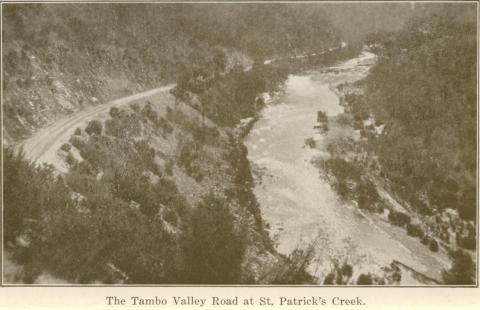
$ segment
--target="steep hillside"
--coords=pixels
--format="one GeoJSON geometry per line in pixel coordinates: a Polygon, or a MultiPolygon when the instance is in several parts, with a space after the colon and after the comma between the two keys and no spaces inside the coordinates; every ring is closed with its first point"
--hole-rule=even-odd
{"type": "Polygon", "coordinates": [[[461,5],[449,2],[395,2],[387,3],[383,2],[371,3],[347,3],[328,3],[322,4],[322,9],[326,14],[334,27],[338,30],[336,34],[340,36],[346,41],[351,42],[363,42],[366,36],[376,32],[388,32],[399,31],[407,24],[410,19],[423,17],[427,18],[433,14],[448,14],[450,19],[459,21],[466,20],[474,20],[476,17],[476,4],[472,2],[461,5]]]}
{"type": "Polygon", "coordinates": [[[330,136],[339,135],[328,146],[331,157],[320,164],[333,176],[333,186],[342,198],[356,201],[359,208],[374,213],[380,213],[392,224],[404,228],[409,236],[415,237],[433,252],[450,254],[453,264],[452,270],[443,273],[443,280],[449,284],[474,284],[475,250],[477,245],[476,220],[477,137],[476,132],[477,101],[476,68],[476,25],[473,18],[463,20],[454,17],[447,12],[425,18],[414,18],[403,29],[393,33],[374,34],[369,38],[372,50],[378,54],[378,61],[367,78],[355,84],[346,83],[339,87],[343,94],[345,113],[330,122],[330,136]],[[338,134],[339,129],[352,128],[356,129],[349,134],[338,134]]]}
{"type": "Polygon", "coordinates": [[[230,68],[237,64],[247,66],[255,59],[321,50],[335,43],[335,39],[328,24],[319,10],[310,12],[306,6],[290,10],[289,6],[267,5],[263,6],[190,4],[181,5],[159,4],[6,4],[3,9],[3,45],[4,135],[6,142],[14,142],[26,137],[37,128],[49,123],[61,116],[83,108],[88,105],[95,105],[139,91],[160,86],[169,82],[175,81],[186,72],[211,63],[213,68],[218,60],[226,60],[226,67],[230,68]]]}
{"type": "Polygon", "coordinates": [[[79,128],[67,143],[58,150],[71,169],[57,182],[48,171],[40,168],[43,173],[25,185],[35,200],[35,192],[56,196],[38,202],[34,209],[27,206],[32,202],[24,196],[20,202],[14,192],[18,187],[23,174],[14,173],[22,166],[16,157],[7,152],[6,165],[5,200],[16,209],[6,207],[6,240],[9,244],[17,238],[17,248],[14,258],[25,265],[19,280],[29,282],[45,271],[72,282],[88,282],[169,283],[205,281],[214,283],[255,281],[266,275],[256,273],[251,269],[260,270],[257,260],[264,258],[272,264],[279,260],[269,253],[271,247],[253,196],[249,194],[248,163],[242,155],[242,147],[231,134],[219,129],[208,119],[202,119],[198,112],[183,104],[176,105],[172,97],[163,96],[149,101],[136,102],[124,109],[111,108],[108,119],[91,121],[85,128],[79,128]],[[214,241],[218,252],[223,249],[222,244],[233,242],[235,248],[227,249],[225,255],[221,255],[225,269],[217,275],[198,274],[202,269],[198,264],[213,264],[212,258],[219,253],[208,252],[203,259],[191,244],[214,241]],[[213,226],[206,225],[202,209],[213,208],[207,217],[213,226]],[[27,244],[18,248],[18,237],[27,244]],[[34,180],[43,176],[42,185],[34,180]],[[24,223],[25,217],[35,226],[24,223]],[[187,261],[192,254],[196,262],[187,261]],[[205,239],[195,229],[201,229],[205,239]]]}

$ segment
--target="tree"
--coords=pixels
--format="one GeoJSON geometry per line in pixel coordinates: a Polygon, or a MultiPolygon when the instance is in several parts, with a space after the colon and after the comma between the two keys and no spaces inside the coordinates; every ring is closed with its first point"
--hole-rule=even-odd
{"type": "Polygon", "coordinates": [[[475,264],[472,260],[469,254],[462,250],[458,250],[452,255],[453,261],[452,266],[450,270],[444,270],[442,275],[444,280],[445,284],[464,285],[475,284],[475,264]]]}
{"type": "Polygon", "coordinates": [[[85,129],[85,132],[90,135],[96,134],[97,135],[101,135],[102,133],[103,127],[102,123],[98,120],[94,120],[90,121],[85,129]]]}
{"type": "Polygon", "coordinates": [[[63,193],[61,182],[57,181],[52,172],[52,168],[48,166],[38,167],[26,160],[22,154],[16,154],[12,149],[4,148],[3,169],[3,196],[4,234],[5,242],[14,241],[16,237],[24,231],[25,227],[25,222],[36,222],[41,216],[43,209],[49,207],[59,204],[65,206],[65,200],[61,200],[57,193],[63,193]]]}
{"type": "Polygon", "coordinates": [[[206,196],[203,199],[193,212],[188,222],[188,227],[182,242],[185,255],[184,267],[185,273],[184,277],[186,282],[191,283],[214,284],[227,284],[238,283],[240,275],[241,263],[243,259],[245,248],[245,242],[235,230],[233,217],[229,210],[225,200],[217,197],[210,193],[206,196]]]}

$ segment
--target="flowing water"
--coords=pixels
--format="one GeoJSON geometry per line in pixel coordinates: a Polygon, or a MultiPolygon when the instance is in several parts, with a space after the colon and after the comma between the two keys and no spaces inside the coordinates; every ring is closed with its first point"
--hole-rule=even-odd
{"type": "MultiPolygon", "coordinates": [[[[326,180],[322,179],[317,168],[311,164],[311,159],[322,154],[322,137],[315,133],[313,128],[318,110],[325,111],[328,116],[334,116],[344,112],[338,96],[334,89],[335,85],[346,81],[351,82],[366,76],[375,56],[364,51],[359,57],[322,71],[314,71],[301,75],[291,75],[287,81],[285,94],[267,106],[247,137],[245,142],[248,148],[256,182],[255,193],[259,201],[264,219],[269,223],[271,236],[278,243],[277,248],[280,253],[288,254],[297,247],[314,243],[316,256],[309,270],[322,278],[331,267],[331,258],[344,258],[354,266],[355,276],[362,272],[374,271],[379,274],[381,266],[387,266],[395,259],[431,277],[439,278],[442,268],[448,268],[449,262],[445,254],[431,252],[416,239],[407,236],[404,230],[393,226],[376,216],[364,214],[351,204],[342,202],[326,180]],[[315,137],[320,148],[316,150],[305,147],[305,139],[315,137]]],[[[417,284],[414,279],[402,278],[402,284],[417,284]]]]}

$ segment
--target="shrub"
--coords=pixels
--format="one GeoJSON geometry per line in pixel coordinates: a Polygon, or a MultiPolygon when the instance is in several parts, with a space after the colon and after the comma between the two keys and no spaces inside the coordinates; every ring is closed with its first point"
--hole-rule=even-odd
{"type": "Polygon", "coordinates": [[[118,117],[120,114],[120,110],[116,107],[111,107],[109,113],[109,115],[113,118],[118,117]]]}
{"type": "Polygon", "coordinates": [[[76,136],[72,136],[69,141],[73,146],[80,150],[84,147],[85,147],[86,144],[80,137],[76,136]]]}
{"type": "Polygon", "coordinates": [[[155,123],[157,123],[158,119],[158,115],[156,111],[154,111],[152,107],[150,102],[149,102],[143,107],[142,112],[142,114],[150,120],[155,123]]]}
{"type": "Polygon", "coordinates": [[[400,226],[404,226],[410,224],[411,220],[410,216],[402,212],[398,212],[393,210],[391,210],[388,216],[389,221],[395,225],[400,226]]]}
{"type": "Polygon", "coordinates": [[[84,160],[89,162],[95,169],[102,167],[108,163],[108,159],[111,158],[111,154],[109,154],[109,151],[102,147],[100,143],[89,143],[84,146],[80,151],[81,156],[84,160]]]}
{"type": "Polygon", "coordinates": [[[357,285],[372,285],[373,283],[372,275],[370,274],[362,274],[358,277],[357,281],[357,285]]]}
{"type": "Polygon", "coordinates": [[[90,135],[96,134],[97,135],[101,135],[103,128],[102,123],[98,120],[93,120],[91,121],[90,121],[85,129],[85,132],[90,135]]]}
{"type": "Polygon", "coordinates": [[[119,138],[124,136],[124,132],[121,120],[118,118],[113,118],[105,121],[105,133],[108,135],[119,138]]]}
{"type": "Polygon", "coordinates": [[[134,103],[133,103],[129,105],[131,106],[129,107],[133,110],[132,111],[136,112],[136,113],[140,111],[140,108],[138,104],[134,103]]]}
{"type": "Polygon", "coordinates": [[[169,134],[173,132],[173,128],[170,124],[166,119],[162,117],[158,117],[156,120],[155,124],[158,129],[159,127],[162,131],[162,135],[164,135],[169,134]]]}
{"type": "Polygon", "coordinates": [[[70,153],[69,152],[66,158],[65,157],[65,162],[71,167],[75,165],[77,161],[76,160],[72,154],[70,153]]]}
{"type": "Polygon", "coordinates": [[[334,267],[333,269],[326,277],[323,284],[328,285],[346,285],[350,282],[349,281],[353,274],[353,267],[349,264],[345,262],[344,262],[340,265],[338,261],[334,261],[334,267]]]}
{"type": "Polygon", "coordinates": [[[71,145],[67,143],[63,143],[65,144],[62,144],[60,148],[62,151],[69,152],[71,149],[71,145]]]}
{"type": "Polygon", "coordinates": [[[312,138],[309,138],[305,139],[305,145],[309,146],[311,148],[315,148],[315,140],[312,138]]]}
{"type": "Polygon", "coordinates": [[[360,208],[364,208],[371,209],[374,205],[375,203],[379,201],[380,197],[376,188],[375,184],[371,181],[367,179],[363,180],[361,180],[358,184],[356,188],[357,196],[357,201],[360,208]]]}
{"type": "Polygon", "coordinates": [[[423,232],[420,226],[421,225],[408,223],[406,229],[407,227],[407,234],[414,237],[421,237],[423,236],[423,232]]]}
{"type": "Polygon", "coordinates": [[[179,147],[178,161],[178,165],[183,168],[187,174],[193,178],[198,182],[202,181],[204,176],[197,162],[199,156],[198,151],[194,151],[200,148],[200,145],[194,142],[190,141],[186,141],[181,145],[179,147]]]}
{"type": "Polygon", "coordinates": [[[76,136],[81,135],[82,131],[81,128],[76,128],[75,133],[74,131],[74,135],[78,135],[76,136]]]}
{"type": "Polygon", "coordinates": [[[123,138],[127,137],[131,135],[138,135],[141,130],[141,126],[140,121],[136,115],[122,115],[121,113],[119,117],[112,118],[105,121],[105,134],[113,136],[119,138],[123,138]]]}
{"type": "Polygon", "coordinates": [[[317,111],[317,122],[322,123],[324,123],[328,122],[328,117],[326,113],[322,111],[317,111]]]}
{"type": "Polygon", "coordinates": [[[438,243],[435,239],[432,238],[430,241],[429,248],[432,252],[438,252],[439,248],[438,243]]]}
{"type": "Polygon", "coordinates": [[[334,285],[335,283],[334,284],[335,278],[335,274],[331,273],[329,273],[325,278],[323,284],[324,285],[334,285]]]}

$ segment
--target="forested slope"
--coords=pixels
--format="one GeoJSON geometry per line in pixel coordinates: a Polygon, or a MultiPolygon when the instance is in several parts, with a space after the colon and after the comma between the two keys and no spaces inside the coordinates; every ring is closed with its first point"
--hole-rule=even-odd
{"type": "Polygon", "coordinates": [[[366,46],[377,55],[377,62],[371,69],[367,78],[353,84],[344,83],[338,87],[342,94],[342,101],[346,112],[332,121],[333,131],[351,126],[356,130],[354,134],[332,141],[328,146],[331,157],[321,164],[332,177],[332,185],[343,199],[354,200],[357,206],[365,211],[380,214],[389,222],[405,229],[408,235],[416,238],[433,252],[442,252],[450,255],[453,262],[451,270],[443,274],[443,281],[448,284],[475,284],[475,250],[477,246],[476,223],[477,207],[476,203],[477,153],[477,38],[475,19],[464,11],[451,8],[424,16],[420,15],[409,20],[404,27],[394,32],[382,31],[373,32],[365,38],[366,46]]]}
{"type": "Polygon", "coordinates": [[[406,29],[391,37],[386,37],[382,43],[383,48],[379,50],[379,63],[372,71],[367,82],[367,90],[365,100],[368,107],[368,112],[373,114],[378,123],[385,123],[385,133],[375,140],[375,149],[387,178],[396,184],[402,193],[423,212],[433,209],[441,209],[450,208],[457,209],[461,217],[468,220],[475,220],[476,140],[476,29],[475,24],[455,21],[447,16],[435,16],[426,21],[421,19],[412,21],[406,29]]]}
{"type": "Polygon", "coordinates": [[[198,68],[214,68],[207,65],[223,57],[227,60],[227,66],[251,64],[252,60],[283,55],[323,50],[338,41],[320,10],[284,5],[267,5],[251,6],[235,4],[221,6],[205,4],[149,4],[8,4],[4,6],[3,30],[4,133],[7,141],[13,141],[26,136],[33,130],[60,116],[79,109],[86,105],[99,103],[176,80],[187,71],[194,71],[198,68]]]}

